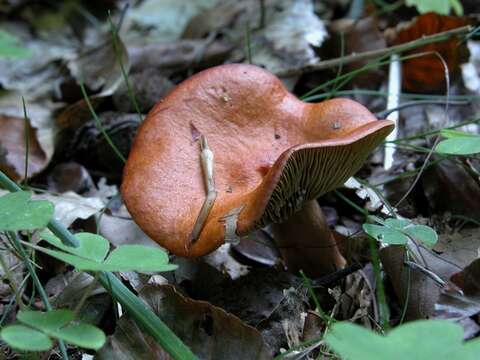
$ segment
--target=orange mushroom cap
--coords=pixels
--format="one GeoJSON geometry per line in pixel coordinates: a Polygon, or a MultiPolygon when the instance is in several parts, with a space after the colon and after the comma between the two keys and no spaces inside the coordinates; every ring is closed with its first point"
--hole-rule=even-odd
{"type": "Polygon", "coordinates": [[[340,186],[361,167],[367,156],[386,136],[393,128],[393,122],[378,120],[362,105],[347,99],[335,99],[316,104],[304,103],[288,92],[278,78],[259,67],[242,64],[230,64],[211,68],[196,74],[179,85],[152,109],[138,131],[125,168],[122,189],[123,198],[134,220],[152,239],[175,254],[182,256],[200,256],[209,253],[224,243],[226,235],[226,216],[236,212],[236,234],[241,236],[258,227],[284,220],[300,208],[303,202],[317,197],[340,186]],[[205,136],[214,155],[214,180],[218,195],[199,238],[188,247],[189,236],[206,196],[198,140],[200,134],[205,136]]]}

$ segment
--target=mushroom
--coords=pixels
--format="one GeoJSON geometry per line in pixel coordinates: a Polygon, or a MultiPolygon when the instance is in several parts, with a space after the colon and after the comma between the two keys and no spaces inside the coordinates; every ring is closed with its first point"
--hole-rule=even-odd
{"type": "Polygon", "coordinates": [[[370,152],[379,144],[394,127],[390,121],[378,120],[362,105],[348,99],[334,99],[315,104],[304,103],[289,92],[278,78],[259,67],[243,64],[229,64],[211,68],[196,74],[179,85],[152,109],[138,131],[124,170],[122,192],[125,203],[134,220],[151,238],[177,256],[196,257],[210,253],[226,241],[235,241],[257,228],[272,224],[275,237],[288,268],[294,271],[302,269],[312,276],[319,276],[344,266],[345,262],[328,227],[316,198],[340,186],[361,167],[370,152]],[[210,155],[210,162],[205,163],[205,155],[210,155]]]}

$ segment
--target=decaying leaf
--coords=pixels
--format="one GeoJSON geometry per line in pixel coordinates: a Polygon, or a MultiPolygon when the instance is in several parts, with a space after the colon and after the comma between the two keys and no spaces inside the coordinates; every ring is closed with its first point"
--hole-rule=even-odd
{"type": "Polygon", "coordinates": [[[104,205],[103,201],[101,199],[94,197],[83,197],[73,192],[68,192],[58,195],[47,194],[49,193],[35,195],[31,198],[36,199],[41,199],[50,201],[54,204],[55,208],[54,218],[68,228],[76,219],[87,219],[91,216],[98,213],[103,209],[104,205]]]}
{"type": "MultiPolygon", "coordinates": [[[[409,268],[404,264],[405,256],[404,247],[396,246],[390,246],[380,250],[380,257],[396,293],[402,304],[405,303],[406,296],[409,291],[407,318],[416,319],[434,316],[435,304],[441,292],[441,286],[425,274],[409,268]]],[[[417,248],[425,262],[424,266],[439,277],[445,282],[453,275],[465,267],[479,256],[480,240],[478,229],[471,229],[451,234],[440,234],[439,239],[432,252],[423,247],[417,248]]]]}
{"type": "Polygon", "coordinates": [[[454,320],[464,327],[464,338],[467,339],[474,337],[480,330],[480,324],[478,324],[478,316],[476,322],[471,318],[480,313],[480,259],[476,259],[460,272],[453,274],[450,280],[442,290],[435,307],[435,317],[454,320]]]}
{"type": "Polygon", "coordinates": [[[473,219],[480,220],[480,208],[478,205],[480,201],[480,186],[477,180],[463,167],[450,160],[445,160],[438,164],[427,169],[422,177],[421,181],[429,204],[434,213],[441,213],[447,211],[454,215],[466,216],[473,219]]]}
{"type": "Polygon", "coordinates": [[[122,74],[120,64],[120,60],[127,74],[129,69],[129,63],[128,54],[122,41],[118,35],[115,42],[110,32],[107,32],[97,40],[95,44],[86,47],[77,55],[73,56],[67,63],[68,68],[76,79],[78,83],[83,83],[89,88],[97,92],[102,91],[96,96],[108,96],[114,93],[122,81],[122,74]]]}
{"type": "MultiPolygon", "coordinates": [[[[0,97],[0,168],[15,180],[23,179],[24,175],[26,151],[25,134],[24,130],[25,126],[25,122],[21,96],[15,93],[8,93],[0,97]]],[[[47,166],[53,155],[54,149],[54,138],[57,132],[56,126],[51,115],[53,107],[50,103],[34,103],[26,101],[26,105],[28,120],[29,145],[28,164],[28,169],[27,178],[37,174],[47,166]]]]}
{"type": "MultiPolygon", "coordinates": [[[[169,328],[180,337],[200,359],[217,359],[221,360],[238,359],[240,354],[243,359],[270,359],[270,354],[259,332],[252,327],[245,324],[239,319],[221,309],[203,301],[196,301],[183,296],[170,285],[158,286],[145,286],[139,294],[169,328]]],[[[109,337],[106,345],[96,354],[95,359],[117,359],[121,360],[134,359],[170,359],[160,346],[149,336],[143,333],[135,322],[125,314],[120,320],[113,336],[109,337]]]]}
{"type": "Polygon", "coordinates": [[[232,56],[235,61],[242,61],[245,57],[247,47],[252,56],[252,63],[266,68],[272,72],[280,72],[287,69],[301,67],[319,60],[313,48],[319,48],[328,35],[323,21],[315,14],[313,2],[309,0],[256,1],[252,0],[238,2],[233,0],[222,2],[217,6],[196,16],[190,22],[185,31],[184,36],[197,38],[211,32],[222,32],[230,42],[237,45],[232,56]],[[246,32],[248,28],[250,36],[250,44],[246,40],[246,32]],[[303,26],[298,26],[299,22],[303,26]]]}
{"type": "Polygon", "coordinates": [[[242,237],[240,243],[236,245],[232,245],[232,249],[246,258],[257,263],[269,266],[279,265],[281,261],[279,252],[275,245],[271,236],[264,230],[258,230],[244,237],[242,237]]]}
{"type": "Polygon", "coordinates": [[[4,89],[16,91],[27,96],[30,100],[43,98],[54,95],[58,89],[59,82],[64,78],[58,61],[65,58],[73,53],[73,47],[38,39],[33,39],[26,29],[17,28],[19,37],[26,46],[31,55],[27,58],[15,59],[0,58],[0,84],[4,89]]]}
{"type": "Polygon", "coordinates": [[[444,234],[440,234],[439,239],[433,250],[443,258],[455,265],[457,267],[457,271],[466,267],[480,256],[480,228],[474,228],[472,229],[467,229],[457,232],[444,234]]]}
{"type": "MultiPolygon", "coordinates": [[[[386,41],[384,35],[379,29],[379,22],[377,17],[372,16],[359,19],[342,18],[332,23],[329,28],[331,29],[330,38],[324,45],[321,50],[324,55],[330,58],[335,58],[356,53],[381,49],[386,48],[386,41]]],[[[359,73],[353,80],[354,85],[364,88],[377,88],[384,79],[384,73],[382,69],[376,68],[368,71],[359,73]]],[[[356,70],[368,64],[368,60],[358,62],[344,65],[344,73],[356,70]]]]}
{"type": "Polygon", "coordinates": [[[203,39],[183,39],[178,41],[169,43],[156,43],[139,46],[134,44],[129,46],[128,50],[132,65],[132,72],[139,72],[149,68],[171,71],[177,69],[186,69],[192,67],[201,69],[209,66],[220,65],[225,61],[232,50],[232,45],[222,40],[207,41],[203,39]]]}
{"type": "Polygon", "coordinates": [[[366,207],[371,212],[381,209],[381,212],[387,215],[391,213],[390,212],[383,203],[383,201],[377,193],[373,189],[362,184],[356,179],[352,177],[345,182],[344,186],[349,189],[354,189],[357,195],[363,200],[367,200],[366,207]]]}
{"type": "Polygon", "coordinates": [[[252,62],[257,65],[263,66],[273,73],[279,72],[288,68],[298,68],[318,61],[318,57],[312,47],[320,47],[323,42],[328,36],[324,23],[315,15],[312,0],[283,0],[273,8],[278,10],[273,12],[265,27],[258,32],[252,35],[251,51],[252,55],[252,62]],[[297,25],[301,23],[301,28],[297,25]]]}
{"type": "Polygon", "coordinates": [[[48,188],[50,191],[55,192],[64,193],[62,192],[72,191],[76,193],[82,193],[94,189],[94,184],[92,179],[86,168],[75,162],[68,162],[59,164],[54,168],[47,178],[48,188]]]}
{"type": "Polygon", "coordinates": [[[117,246],[131,244],[138,244],[156,247],[160,246],[147,236],[130,217],[130,215],[124,206],[123,206],[112,214],[103,214],[98,223],[100,234],[110,241],[113,245],[117,246]]]}
{"type": "Polygon", "coordinates": [[[216,250],[210,254],[204,257],[204,261],[211,266],[215,268],[221,272],[228,275],[232,280],[236,279],[247,274],[249,270],[248,266],[243,265],[232,256],[230,252],[231,244],[224,244],[216,250]]]}
{"type": "Polygon", "coordinates": [[[131,23],[131,27],[129,36],[138,42],[140,37],[143,38],[143,42],[150,40],[150,42],[164,42],[178,40],[189,20],[197,14],[204,10],[209,8],[216,4],[217,0],[204,0],[192,2],[187,0],[148,0],[141,3],[141,4],[130,11],[129,16],[131,23]],[[138,29],[143,30],[138,33],[138,29]],[[149,36],[144,36],[146,32],[149,36]]]}
{"type": "MultiPolygon", "coordinates": [[[[442,61],[438,55],[444,59],[451,77],[459,71],[460,64],[466,61],[468,52],[458,39],[454,38],[450,40],[431,44],[417,48],[404,54],[405,55],[429,52],[432,53],[419,57],[402,61],[402,86],[405,91],[416,92],[444,92],[446,88],[445,69],[442,61]]],[[[412,22],[397,32],[394,36],[393,44],[399,44],[414,40],[425,35],[430,35],[464,26],[470,24],[467,18],[440,15],[431,12],[419,16],[412,22]]]]}
{"type": "MultiPolygon", "coordinates": [[[[409,268],[404,264],[405,256],[405,248],[402,246],[389,246],[380,250],[379,255],[385,270],[388,275],[402,307],[406,304],[407,308],[406,317],[410,320],[426,318],[433,316],[434,310],[434,305],[440,293],[440,287],[434,280],[422,273],[409,268]]],[[[458,267],[454,266],[447,260],[445,260],[424,248],[418,248],[426,262],[429,269],[445,281],[455,272],[458,271],[458,267]]]]}
{"type": "Polygon", "coordinates": [[[25,160],[28,155],[28,167],[27,178],[41,171],[46,165],[47,159],[39,144],[34,131],[29,124],[27,124],[29,151],[27,156],[25,140],[25,123],[23,118],[13,117],[0,115],[0,144],[5,153],[0,158],[0,169],[13,179],[18,180],[24,178],[25,160]]]}

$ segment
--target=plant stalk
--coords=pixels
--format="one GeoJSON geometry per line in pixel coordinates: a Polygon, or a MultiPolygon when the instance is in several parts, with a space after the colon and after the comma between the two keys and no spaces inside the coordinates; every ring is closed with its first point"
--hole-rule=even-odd
{"type": "Polygon", "coordinates": [[[413,40],[409,42],[380,49],[356,53],[346,56],[329,60],[322,61],[315,64],[308,65],[300,68],[291,68],[277,73],[277,76],[284,77],[294,76],[326,69],[333,67],[350,63],[357,62],[374,58],[387,56],[396,53],[401,53],[407,51],[426,45],[437,42],[445,41],[451,39],[452,37],[466,35],[472,31],[472,26],[464,26],[461,27],[413,40]]]}
{"type": "MultiPolygon", "coordinates": [[[[28,255],[20,241],[16,232],[9,232],[8,234],[12,240],[16,247],[20,255],[23,260],[28,271],[43,303],[47,311],[52,311],[53,309],[50,303],[47,295],[44,288],[41,283],[31,262],[28,255]]],[[[67,360],[69,359],[64,341],[59,339],[58,343],[62,359],[67,360]]]]}

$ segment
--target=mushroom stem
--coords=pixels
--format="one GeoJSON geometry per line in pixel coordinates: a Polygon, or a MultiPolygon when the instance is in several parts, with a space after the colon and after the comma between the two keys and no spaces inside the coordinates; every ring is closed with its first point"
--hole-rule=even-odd
{"type": "Polygon", "coordinates": [[[215,188],[213,173],[213,152],[209,149],[206,137],[202,135],[200,138],[200,147],[201,151],[200,155],[203,174],[207,195],[202,206],[188,240],[188,247],[197,240],[205,224],[205,222],[213,206],[217,196],[217,192],[215,188]]]}
{"type": "Polygon", "coordinates": [[[327,223],[321,208],[316,200],[312,200],[304,203],[302,209],[295,213],[284,222],[272,225],[275,241],[281,253],[287,268],[294,273],[303,270],[307,276],[314,277],[320,277],[344,267],[346,262],[339,250],[333,235],[327,223]]]}

